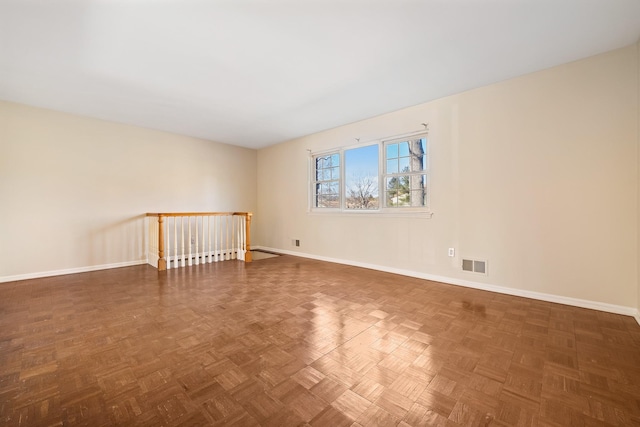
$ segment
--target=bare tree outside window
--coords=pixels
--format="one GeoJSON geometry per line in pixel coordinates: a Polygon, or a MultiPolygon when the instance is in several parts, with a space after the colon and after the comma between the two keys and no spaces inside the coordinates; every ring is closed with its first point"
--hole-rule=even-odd
{"type": "Polygon", "coordinates": [[[348,187],[346,204],[348,209],[378,209],[378,177],[365,176],[351,178],[349,189],[348,187]]]}
{"type": "Polygon", "coordinates": [[[379,208],[378,184],[379,176],[379,147],[377,144],[346,150],[344,151],[345,161],[345,205],[346,209],[354,209],[367,210],[379,208]]]}

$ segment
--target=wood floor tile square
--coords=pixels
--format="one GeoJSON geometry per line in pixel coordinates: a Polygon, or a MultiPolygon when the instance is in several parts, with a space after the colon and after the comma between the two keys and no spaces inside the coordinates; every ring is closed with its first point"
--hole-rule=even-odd
{"type": "Polygon", "coordinates": [[[330,378],[326,377],[310,389],[311,392],[322,399],[328,404],[332,403],[341,395],[347,390],[347,387],[336,381],[330,378]]]}
{"type": "Polygon", "coordinates": [[[357,420],[358,423],[363,426],[393,426],[398,424],[401,419],[395,416],[378,406],[373,404],[363,412],[357,420]]]}
{"type": "Polygon", "coordinates": [[[328,406],[325,400],[306,390],[302,390],[289,402],[289,407],[293,408],[293,412],[306,422],[310,422],[314,417],[328,406]]]}
{"type": "Polygon", "coordinates": [[[347,427],[353,425],[353,420],[339,410],[332,406],[327,406],[323,411],[319,413],[316,417],[309,422],[311,426],[325,427],[323,426],[347,427]]]}

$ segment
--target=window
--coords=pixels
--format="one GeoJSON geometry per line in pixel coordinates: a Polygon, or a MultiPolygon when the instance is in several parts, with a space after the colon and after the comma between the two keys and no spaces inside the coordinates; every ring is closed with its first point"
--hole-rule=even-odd
{"type": "Polygon", "coordinates": [[[427,185],[426,162],[426,137],[420,137],[410,139],[385,142],[385,169],[384,178],[386,195],[385,200],[385,207],[390,208],[417,207],[427,207],[427,185]]]}
{"type": "Polygon", "coordinates": [[[340,157],[339,153],[332,153],[327,155],[314,157],[315,169],[314,192],[314,206],[320,208],[340,208],[340,157]]]}
{"type": "Polygon", "coordinates": [[[427,135],[423,133],[406,138],[391,139],[354,147],[333,150],[329,152],[312,155],[312,176],[311,209],[317,211],[423,212],[427,211],[428,201],[427,135]]]}
{"type": "Polygon", "coordinates": [[[378,193],[379,179],[379,149],[378,144],[346,150],[344,151],[345,163],[345,193],[346,201],[345,205],[346,209],[379,209],[379,197],[378,193]]]}

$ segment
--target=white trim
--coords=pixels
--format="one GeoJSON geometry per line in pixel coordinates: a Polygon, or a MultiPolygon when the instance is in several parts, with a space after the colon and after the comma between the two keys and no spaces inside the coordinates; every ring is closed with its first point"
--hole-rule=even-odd
{"type": "Polygon", "coordinates": [[[147,254],[147,258],[146,263],[150,265],[155,268],[157,268],[158,263],[159,259],[157,252],[150,252],[147,254]]]}
{"type": "Polygon", "coordinates": [[[431,219],[433,215],[433,211],[417,211],[415,210],[411,211],[397,212],[378,210],[360,210],[356,209],[348,210],[344,210],[329,208],[313,208],[306,213],[310,216],[330,216],[334,217],[339,216],[349,217],[358,216],[369,216],[378,218],[382,217],[397,218],[410,218],[431,219]]]}
{"type": "Polygon", "coordinates": [[[441,276],[384,266],[311,254],[280,249],[261,246],[254,246],[253,249],[257,249],[318,260],[354,266],[433,281],[454,285],[521,297],[579,307],[635,317],[636,321],[640,324],[640,312],[637,308],[617,305],[550,294],[505,287],[443,276],[441,276]]]}
{"type": "Polygon", "coordinates": [[[48,277],[80,273],[124,267],[143,265],[147,264],[147,259],[142,259],[142,260],[122,262],[118,263],[107,264],[66,269],[41,272],[9,276],[0,276],[0,283],[25,280],[48,277]]]}
{"type": "Polygon", "coordinates": [[[316,151],[307,148],[308,155],[307,159],[308,175],[307,187],[308,195],[307,214],[326,214],[339,215],[343,214],[354,215],[372,215],[397,217],[419,215],[430,219],[433,214],[430,207],[431,195],[430,187],[431,183],[430,162],[431,157],[429,153],[431,143],[429,137],[429,131],[427,127],[425,130],[374,139],[361,143],[357,137],[358,143],[326,150],[316,151]],[[386,192],[379,190],[384,187],[386,177],[404,175],[400,173],[389,174],[386,170],[386,149],[387,143],[397,143],[406,141],[417,137],[425,140],[425,153],[426,158],[425,169],[421,171],[408,172],[409,175],[422,175],[426,176],[427,199],[423,207],[386,207],[386,192]],[[378,149],[378,199],[379,207],[375,209],[347,209],[346,204],[347,193],[346,188],[346,161],[345,156],[347,151],[376,145],[378,149]],[[318,182],[316,175],[316,165],[312,159],[319,157],[333,155],[338,153],[340,161],[339,168],[340,172],[339,185],[339,208],[328,208],[316,207],[314,202],[315,186],[318,182]]]}

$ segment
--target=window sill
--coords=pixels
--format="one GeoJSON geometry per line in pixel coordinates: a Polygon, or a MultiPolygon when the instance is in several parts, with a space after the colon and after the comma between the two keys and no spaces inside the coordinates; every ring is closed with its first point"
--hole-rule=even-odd
{"type": "Polygon", "coordinates": [[[372,217],[395,218],[408,218],[431,219],[433,215],[433,211],[410,211],[398,212],[386,210],[343,210],[335,209],[333,210],[310,210],[306,213],[311,216],[333,216],[348,217],[361,216],[372,217]]]}

